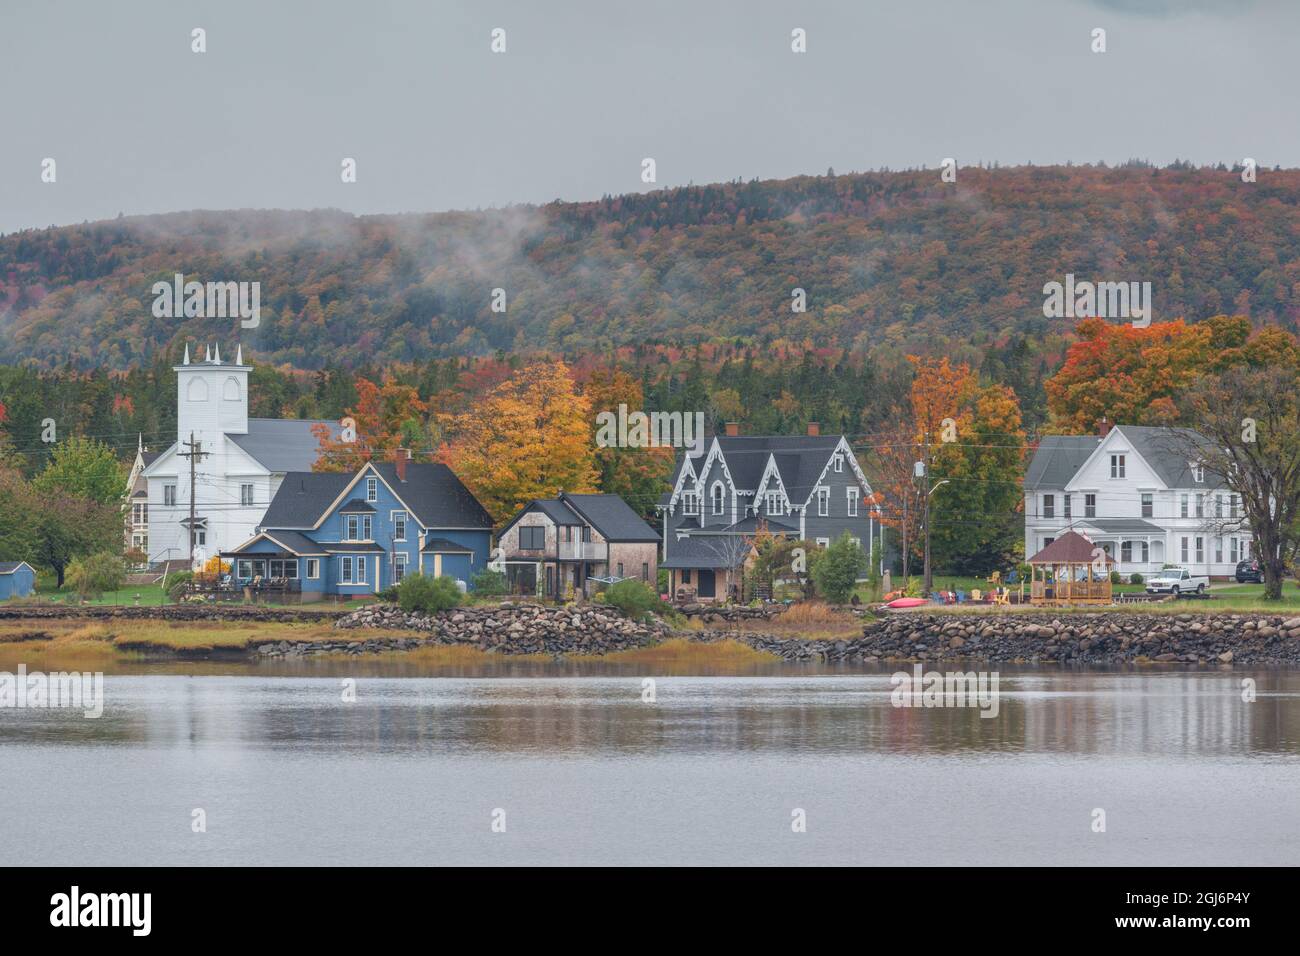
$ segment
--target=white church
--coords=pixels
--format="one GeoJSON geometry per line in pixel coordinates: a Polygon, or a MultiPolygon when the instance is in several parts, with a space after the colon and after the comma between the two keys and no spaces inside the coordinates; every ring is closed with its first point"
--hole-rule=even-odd
{"type": "Polygon", "coordinates": [[[147,557],[151,566],[173,561],[172,567],[190,564],[191,459],[184,456],[192,440],[201,456],[194,459],[195,567],[222,550],[230,550],[252,537],[287,471],[310,471],[318,455],[318,440],[311,430],[313,425],[326,424],[336,438],[340,428],[336,422],[248,418],[250,366],[243,365],[242,346],[238,349],[233,364],[223,364],[218,347],[205,349],[204,360],[192,362],[187,344],[182,365],[172,367],[177,375],[177,441],[141,469],[139,476],[147,486],[147,507],[143,540],[147,542],[147,557]]]}

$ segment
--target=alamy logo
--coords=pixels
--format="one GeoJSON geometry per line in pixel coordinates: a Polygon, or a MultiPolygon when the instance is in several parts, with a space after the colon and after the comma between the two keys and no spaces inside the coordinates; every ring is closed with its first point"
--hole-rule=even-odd
{"type": "Polygon", "coordinates": [[[999,674],[995,672],[924,672],[921,664],[915,664],[912,675],[903,670],[893,674],[890,681],[894,688],[891,694],[891,702],[894,707],[907,708],[913,707],[928,708],[979,707],[981,718],[995,718],[999,710],[999,674]]]}
{"type": "Polygon", "coordinates": [[[43,709],[58,708],[81,709],[87,719],[98,719],[103,714],[103,673],[57,672],[47,674],[37,671],[28,673],[25,664],[19,664],[17,674],[0,670],[0,708],[29,709],[43,709]]]}
{"type": "Polygon", "coordinates": [[[157,318],[216,318],[239,317],[243,329],[257,328],[260,324],[260,282],[185,282],[183,274],[176,273],[172,284],[164,281],[155,282],[151,289],[155,297],[152,309],[153,316],[157,318]]]}
{"type": "Polygon", "coordinates": [[[78,886],[73,885],[69,893],[54,894],[51,898],[50,924],[55,927],[130,927],[136,937],[149,936],[151,929],[151,893],[81,893],[78,886]]]}
{"type": "Polygon", "coordinates": [[[597,432],[596,443],[598,447],[640,448],[655,447],[689,448],[696,457],[702,452],[704,443],[704,413],[660,412],[646,413],[642,411],[628,412],[627,404],[619,404],[617,413],[610,411],[601,412],[596,417],[597,432]]]}
{"type": "Polygon", "coordinates": [[[1053,281],[1043,285],[1044,298],[1043,313],[1046,318],[1090,318],[1131,319],[1135,327],[1144,328],[1150,325],[1152,314],[1152,294],[1150,282],[1076,282],[1073,274],[1067,274],[1064,283],[1053,281]]]}

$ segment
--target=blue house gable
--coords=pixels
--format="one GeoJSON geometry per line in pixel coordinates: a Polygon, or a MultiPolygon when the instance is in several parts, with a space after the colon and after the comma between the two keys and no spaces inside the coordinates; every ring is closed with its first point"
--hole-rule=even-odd
{"type": "Polygon", "coordinates": [[[408,461],[366,464],[356,474],[287,473],[254,537],[222,556],[233,562],[232,574],[241,585],[257,579],[286,580],[308,600],[326,595],[355,596],[376,593],[414,572],[453,578],[469,589],[473,575],[484,569],[490,557],[492,518],[446,465],[408,461]]]}

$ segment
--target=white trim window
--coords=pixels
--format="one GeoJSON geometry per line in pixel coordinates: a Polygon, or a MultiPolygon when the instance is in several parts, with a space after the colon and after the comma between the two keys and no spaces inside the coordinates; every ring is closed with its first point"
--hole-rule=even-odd
{"type": "Polygon", "coordinates": [[[393,540],[397,542],[404,542],[407,540],[406,535],[406,529],[407,513],[404,511],[398,511],[393,513],[393,540]]]}
{"type": "Polygon", "coordinates": [[[1112,454],[1110,457],[1110,477],[1113,479],[1124,479],[1126,476],[1126,456],[1123,454],[1112,454]]]}
{"type": "Polygon", "coordinates": [[[1072,495],[1068,494],[1062,494],[1062,514],[1063,518],[1068,519],[1072,518],[1072,495]]]}
{"type": "Polygon", "coordinates": [[[1189,518],[1189,495],[1185,493],[1181,493],[1179,498],[1180,518],[1189,518]]]}
{"type": "Polygon", "coordinates": [[[1195,559],[1197,564],[1203,564],[1205,561],[1204,537],[1198,535],[1195,539],[1195,559]]]}
{"type": "Polygon", "coordinates": [[[769,515],[778,515],[786,513],[782,501],[782,496],[780,491],[768,490],[765,495],[766,507],[766,513],[769,515]]]}
{"type": "Polygon", "coordinates": [[[367,584],[367,561],[365,556],[340,556],[340,583],[362,585],[367,584]]]}
{"type": "Polygon", "coordinates": [[[818,516],[824,517],[829,515],[829,503],[830,493],[829,488],[822,487],[817,490],[818,506],[818,516]]]}
{"type": "Polygon", "coordinates": [[[724,501],[725,495],[723,486],[721,482],[715,482],[711,490],[712,515],[722,515],[724,511],[724,501]]]}
{"type": "Polygon", "coordinates": [[[1192,464],[1191,470],[1194,481],[1201,484],[1204,480],[1204,467],[1203,463],[1198,462],[1192,464]]]}
{"type": "Polygon", "coordinates": [[[1084,495],[1084,518],[1097,518],[1096,510],[1097,498],[1096,493],[1089,493],[1084,495]]]}
{"type": "Polygon", "coordinates": [[[1052,494],[1044,494],[1042,504],[1042,517],[1047,518],[1055,518],[1055,496],[1052,494]]]}
{"type": "Polygon", "coordinates": [[[690,516],[700,516],[700,506],[699,495],[693,491],[683,491],[682,498],[683,515],[690,516]]]}
{"type": "Polygon", "coordinates": [[[164,506],[176,506],[176,484],[164,484],[163,489],[163,500],[164,506]]]}
{"type": "Polygon", "coordinates": [[[849,517],[854,517],[858,516],[858,489],[854,487],[846,487],[847,513],[849,517]]]}
{"type": "Polygon", "coordinates": [[[1186,536],[1182,536],[1180,540],[1180,551],[1181,561],[1185,566],[1189,561],[1189,538],[1186,536]]]}
{"type": "Polygon", "coordinates": [[[405,552],[396,552],[394,556],[394,570],[393,579],[395,584],[400,583],[404,578],[406,573],[407,555],[405,552]]]}
{"type": "Polygon", "coordinates": [[[372,515],[350,513],[344,515],[344,527],[345,535],[344,540],[351,541],[366,541],[371,540],[372,528],[372,515]]]}
{"type": "Polygon", "coordinates": [[[841,453],[834,456],[834,473],[843,473],[844,457],[841,453]]]}
{"type": "Polygon", "coordinates": [[[366,502],[377,502],[377,479],[373,477],[369,477],[366,483],[366,502]]]}
{"type": "Polygon", "coordinates": [[[319,580],[320,562],[318,558],[308,558],[306,561],[306,578],[310,580],[319,580]]]}
{"type": "Polygon", "coordinates": [[[240,488],[240,500],[241,506],[250,506],[254,505],[254,485],[251,483],[241,483],[240,488]]]}

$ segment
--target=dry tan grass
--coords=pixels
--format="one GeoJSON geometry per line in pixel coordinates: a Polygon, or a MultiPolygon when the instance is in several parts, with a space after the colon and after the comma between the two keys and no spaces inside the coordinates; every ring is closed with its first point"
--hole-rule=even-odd
{"type": "Polygon", "coordinates": [[[770,662],[778,659],[773,655],[758,651],[738,641],[726,640],[709,643],[703,643],[680,638],[674,638],[653,646],[610,653],[602,656],[602,660],[621,663],[683,665],[692,666],[714,666],[741,665],[770,662]]]}

